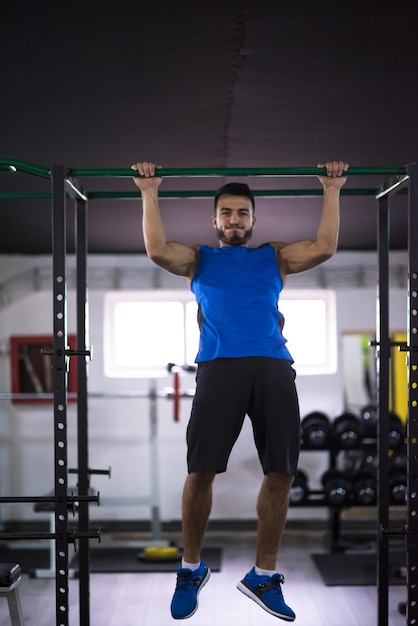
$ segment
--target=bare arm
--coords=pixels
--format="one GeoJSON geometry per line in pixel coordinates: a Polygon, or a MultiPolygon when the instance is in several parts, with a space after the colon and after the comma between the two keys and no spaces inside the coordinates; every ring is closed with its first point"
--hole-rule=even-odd
{"type": "Polygon", "coordinates": [[[179,242],[167,241],[165,231],[160,213],[158,199],[158,188],[162,179],[154,176],[156,167],[153,163],[143,162],[138,162],[131,167],[139,172],[144,178],[135,177],[134,182],[141,191],[143,210],[142,224],[146,251],[148,256],[151,260],[171,273],[191,279],[196,271],[198,255],[198,246],[191,246],[179,242]]]}
{"type": "Polygon", "coordinates": [[[317,240],[301,240],[290,243],[272,243],[276,250],[279,267],[283,277],[289,274],[302,272],[312,268],[330,258],[337,250],[340,218],[339,214],[340,204],[340,190],[347,178],[341,175],[348,169],[348,164],[341,161],[336,161],[317,165],[327,168],[327,175],[318,177],[323,185],[324,193],[323,209],[317,232],[317,240]]]}

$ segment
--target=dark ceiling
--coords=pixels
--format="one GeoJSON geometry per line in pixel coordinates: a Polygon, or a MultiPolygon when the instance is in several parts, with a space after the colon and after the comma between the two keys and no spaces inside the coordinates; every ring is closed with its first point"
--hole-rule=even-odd
{"type": "MultiPolygon", "coordinates": [[[[418,160],[418,2],[409,0],[399,3],[290,0],[159,1],[79,2],[17,0],[2,4],[0,25],[1,73],[0,159],[16,159],[48,167],[59,163],[71,168],[128,168],[136,160],[155,160],[167,168],[282,167],[313,167],[320,161],[344,158],[354,167],[400,167],[418,160]]],[[[143,253],[140,200],[92,199],[89,203],[89,249],[91,253],[143,253]]],[[[0,254],[49,254],[51,249],[51,201],[50,200],[1,200],[0,254]]],[[[315,236],[321,205],[320,198],[258,198],[254,246],[268,240],[289,240],[315,236]]],[[[215,243],[210,223],[211,199],[162,200],[162,212],[169,238],[194,243],[215,243]]],[[[376,201],[374,196],[348,196],[343,196],[340,250],[370,250],[376,248],[376,201]]],[[[0,193],[49,191],[50,181],[26,174],[0,171],[0,193]]],[[[391,209],[391,245],[395,250],[407,247],[407,196],[395,197],[391,209]]],[[[316,178],[246,178],[253,189],[321,188],[316,178]]],[[[214,190],[226,180],[220,178],[164,179],[161,190],[214,190]]],[[[85,191],[107,190],[132,192],[135,188],[130,178],[80,178],[85,191]]],[[[380,176],[350,176],[346,188],[378,188],[390,179],[380,176]]],[[[72,205],[68,209],[69,252],[73,249],[72,205]]]]}

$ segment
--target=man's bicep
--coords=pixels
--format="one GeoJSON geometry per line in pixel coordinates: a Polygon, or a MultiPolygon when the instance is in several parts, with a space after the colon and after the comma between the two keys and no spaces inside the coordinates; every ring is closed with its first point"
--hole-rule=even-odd
{"type": "Polygon", "coordinates": [[[299,273],[313,268],[328,259],[330,255],[325,253],[317,244],[317,242],[312,240],[302,240],[283,245],[277,253],[280,261],[279,265],[283,267],[287,274],[299,273]]]}

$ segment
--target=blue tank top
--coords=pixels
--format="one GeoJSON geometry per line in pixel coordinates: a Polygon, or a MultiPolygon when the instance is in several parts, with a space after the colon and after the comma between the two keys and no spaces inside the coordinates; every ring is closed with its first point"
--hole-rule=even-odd
{"type": "Polygon", "coordinates": [[[196,362],[210,361],[218,358],[234,358],[254,356],[260,356],[293,360],[285,345],[286,341],[282,334],[284,318],[278,309],[278,302],[283,283],[278,267],[274,248],[269,243],[257,248],[230,246],[217,248],[206,246],[200,246],[197,269],[190,287],[195,296],[198,306],[198,319],[200,330],[200,343],[196,362]]]}

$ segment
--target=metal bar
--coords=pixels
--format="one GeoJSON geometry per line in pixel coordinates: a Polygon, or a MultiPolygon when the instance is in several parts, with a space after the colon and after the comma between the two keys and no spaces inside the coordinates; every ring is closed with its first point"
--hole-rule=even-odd
{"type": "MultiPolygon", "coordinates": [[[[166,177],[195,177],[254,176],[316,176],[320,173],[325,173],[325,168],[309,167],[252,167],[236,168],[162,168],[159,173],[166,177]]],[[[50,168],[19,160],[7,158],[0,158],[0,171],[9,170],[27,173],[46,178],[50,178],[51,172],[50,168]]],[[[346,175],[375,175],[382,176],[407,174],[407,166],[401,167],[350,167],[346,175]]],[[[68,171],[68,176],[89,176],[131,177],[136,174],[130,169],[108,169],[72,169],[68,171]]]]}
{"type": "Polygon", "coordinates": [[[51,172],[50,168],[27,162],[19,160],[6,158],[0,158],[0,171],[3,170],[3,171],[7,170],[15,172],[21,172],[30,174],[43,178],[51,179],[51,172]]]}
{"type": "Polygon", "coordinates": [[[10,540],[40,540],[49,539],[55,540],[57,536],[55,532],[27,532],[15,533],[12,532],[8,533],[0,533],[0,539],[5,541],[10,540]]]}
{"type": "Polygon", "coordinates": [[[408,188],[409,180],[409,175],[408,175],[401,178],[400,180],[379,192],[376,196],[377,201],[387,195],[392,196],[398,193],[400,190],[408,188]]]}
{"type": "Polygon", "coordinates": [[[25,193],[21,192],[2,192],[0,195],[0,200],[12,201],[15,200],[28,200],[49,199],[53,198],[51,192],[29,192],[25,193]]]}
{"type": "MultiPolygon", "coordinates": [[[[322,174],[326,174],[326,168],[310,167],[246,167],[238,168],[232,167],[226,168],[162,168],[158,170],[158,176],[167,177],[218,177],[241,176],[268,177],[301,177],[310,176],[315,177],[322,174]]],[[[139,176],[138,172],[130,169],[73,169],[69,170],[69,175],[77,177],[118,177],[122,178],[127,177],[139,176]]],[[[350,167],[344,175],[377,175],[381,176],[392,175],[403,175],[407,174],[406,166],[394,168],[376,167],[350,167]]]]}
{"type": "Polygon", "coordinates": [[[66,229],[65,168],[61,165],[54,165],[52,171],[52,237],[53,271],[53,372],[54,407],[55,482],[55,527],[57,536],[55,544],[56,571],[56,623],[60,626],[69,626],[68,574],[68,542],[67,477],[68,468],[67,463],[67,358],[65,353],[67,346],[67,316],[66,267],[66,229]]]}
{"type": "Polygon", "coordinates": [[[157,404],[157,384],[155,380],[150,380],[150,466],[151,500],[151,518],[152,536],[154,540],[161,540],[162,528],[160,518],[160,496],[159,473],[158,435],[157,404]]]}
{"type": "Polygon", "coordinates": [[[408,360],[408,412],[407,437],[407,461],[408,465],[407,478],[407,596],[407,624],[418,624],[418,570],[417,566],[418,550],[418,450],[418,308],[418,176],[417,165],[413,164],[410,169],[410,182],[408,208],[408,247],[409,269],[408,276],[408,312],[407,325],[410,350],[408,360]]]}
{"type": "Polygon", "coordinates": [[[87,197],[82,189],[78,184],[78,182],[70,178],[67,178],[66,182],[71,191],[71,194],[74,199],[77,197],[81,198],[82,200],[87,201],[87,197]]]}
{"type": "MultiPolygon", "coordinates": [[[[0,400],[28,400],[26,401],[35,400],[54,400],[54,393],[24,393],[0,392],[0,400]]],[[[75,398],[76,396],[75,392],[67,394],[67,398],[75,398]]]]}
{"type": "Polygon", "coordinates": [[[389,560],[389,537],[384,531],[389,527],[389,492],[388,488],[389,476],[389,369],[391,350],[391,344],[389,334],[389,257],[390,225],[389,196],[384,196],[378,202],[378,279],[376,309],[376,342],[377,372],[378,418],[378,436],[377,441],[378,463],[378,543],[377,558],[378,626],[387,626],[388,618],[389,560]]]}
{"type": "MultiPolygon", "coordinates": [[[[77,351],[86,351],[87,334],[87,205],[80,197],[75,200],[76,268],[77,283],[76,289],[77,351]]],[[[88,495],[90,484],[88,450],[88,412],[87,389],[87,357],[76,358],[77,362],[77,442],[78,464],[78,490],[81,495],[88,495]]],[[[80,539],[79,546],[79,618],[80,626],[89,626],[90,622],[90,551],[88,539],[80,539]]],[[[89,532],[89,504],[80,502],[78,520],[80,532],[89,532]]]]}
{"type": "MultiPolygon", "coordinates": [[[[317,197],[323,195],[323,189],[273,189],[264,190],[258,189],[252,191],[253,195],[259,197],[271,198],[280,197],[290,198],[297,197],[317,197]]],[[[174,199],[191,198],[195,199],[206,198],[213,198],[216,190],[187,190],[169,191],[159,190],[159,197],[166,199],[174,199]]],[[[118,199],[137,200],[140,196],[139,190],[135,191],[86,191],[85,196],[88,200],[105,199],[118,199]]],[[[52,195],[48,192],[0,192],[0,201],[29,200],[37,200],[50,199],[52,195]]],[[[380,191],[375,188],[341,188],[341,195],[350,196],[371,196],[375,197],[380,191]]]]}
{"type": "MultiPolygon", "coordinates": [[[[258,189],[251,191],[255,197],[273,198],[280,197],[290,198],[297,197],[317,197],[323,195],[323,189],[278,189],[266,190],[258,189]]],[[[209,198],[213,199],[216,190],[197,190],[192,191],[188,190],[170,191],[159,190],[159,197],[166,199],[175,199],[190,198],[194,199],[209,198]]],[[[89,199],[103,199],[107,198],[130,199],[137,200],[140,195],[139,191],[114,192],[108,191],[92,191],[87,193],[89,199]]],[[[377,189],[373,188],[354,189],[346,188],[341,188],[341,194],[348,196],[372,196],[376,197],[377,189]]]]}
{"type": "MultiPolygon", "coordinates": [[[[132,391],[133,392],[107,393],[96,392],[88,393],[88,398],[99,399],[129,399],[150,398],[151,396],[150,392],[132,391]]],[[[54,396],[50,393],[18,393],[0,392],[0,400],[19,400],[23,399],[27,400],[50,399],[52,400],[54,396]]],[[[167,390],[165,391],[158,391],[155,395],[159,398],[163,398],[172,399],[172,390],[167,390]]],[[[190,390],[183,390],[180,395],[187,398],[193,397],[194,393],[190,390]]],[[[77,398],[77,393],[73,392],[67,394],[67,398],[77,398]]]]}
{"type": "MultiPolygon", "coordinates": [[[[53,496],[0,496],[0,503],[4,504],[19,503],[51,503],[56,501],[55,495],[53,496]]],[[[98,502],[98,496],[88,495],[83,495],[73,494],[69,491],[66,497],[66,504],[84,501],[94,502],[98,502]]]]}

